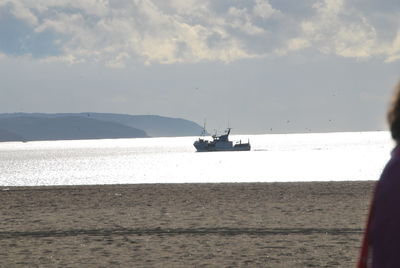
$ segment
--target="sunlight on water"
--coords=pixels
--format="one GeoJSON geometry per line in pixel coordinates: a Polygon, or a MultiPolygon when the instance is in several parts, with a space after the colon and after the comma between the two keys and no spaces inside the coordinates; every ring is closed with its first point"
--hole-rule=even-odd
{"type": "Polygon", "coordinates": [[[202,182],[261,182],[306,181],[376,180],[389,157],[393,145],[388,132],[358,132],[354,133],[296,134],[234,136],[230,139],[246,141],[250,138],[252,152],[226,152],[196,153],[192,145],[196,137],[99,140],[30,142],[26,143],[0,143],[0,186],[46,185],[120,184],[139,183],[179,183],[202,182]]]}

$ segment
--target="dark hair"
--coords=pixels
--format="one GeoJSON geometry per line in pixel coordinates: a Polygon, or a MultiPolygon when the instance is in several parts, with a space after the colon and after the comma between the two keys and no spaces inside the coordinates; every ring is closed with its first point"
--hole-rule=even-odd
{"type": "Polygon", "coordinates": [[[393,97],[392,102],[389,109],[387,117],[392,137],[396,142],[398,144],[400,144],[400,82],[399,82],[396,87],[394,96],[393,97]]]}

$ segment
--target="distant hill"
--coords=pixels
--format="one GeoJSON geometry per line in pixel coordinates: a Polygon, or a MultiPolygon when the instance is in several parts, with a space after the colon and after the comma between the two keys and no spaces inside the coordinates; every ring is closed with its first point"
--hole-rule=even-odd
{"type": "MultiPolygon", "coordinates": [[[[0,142],[17,141],[24,141],[25,139],[21,136],[17,134],[7,130],[1,129],[0,130],[0,142]]],[[[1,122],[0,124],[1,126],[1,122]]]]}
{"type": "Polygon", "coordinates": [[[113,122],[109,122],[88,118],[69,116],[71,117],[60,117],[52,118],[28,116],[17,116],[19,117],[0,118],[0,141],[26,141],[49,140],[66,140],[89,139],[123,138],[127,138],[148,137],[148,136],[144,131],[113,122]]]}
{"type": "Polygon", "coordinates": [[[195,123],[186,119],[164,117],[155,115],[134,115],[99,113],[91,113],[61,113],[57,114],[27,113],[0,114],[0,141],[5,140],[48,140],[71,139],[91,139],[106,138],[153,137],[192,136],[200,135],[202,127],[195,123]]]}
{"type": "Polygon", "coordinates": [[[117,122],[129,126],[144,130],[147,134],[153,137],[164,137],[187,136],[196,136],[201,134],[202,127],[196,123],[185,119],[164,117],[155,115],[130,115],[118,114],[96,113],[85,113],[90,117],[106,121],[117,122]]]}

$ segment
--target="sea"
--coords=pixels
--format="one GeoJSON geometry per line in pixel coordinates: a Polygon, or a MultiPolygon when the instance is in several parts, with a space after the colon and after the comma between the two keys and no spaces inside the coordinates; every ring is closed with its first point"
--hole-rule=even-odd
{"type": "Polygon", "coordinates": [[[193,143],[198,137],[141,138],[124,139],[16,142],[0,142],[0,186],[38,186],[73,185],[130,184],[159,183],[209,183],[266,182],[341,181],[377,180],[394,146],[388,131],[371,132],[323,133],[297,134],[235,135],[230,136],[231,140],[251,141],[251,151],[239,152],[196,152],[193,143]]]}

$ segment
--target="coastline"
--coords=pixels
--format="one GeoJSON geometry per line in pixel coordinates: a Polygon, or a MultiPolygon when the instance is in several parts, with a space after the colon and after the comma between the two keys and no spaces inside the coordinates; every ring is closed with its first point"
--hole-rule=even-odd
{"type": "Polygon", "coordinates": [[[198,266],[215,267],[240,266],[263,267],[303,267],[307,266],[326,267],[350,267],[355,265],[371,196],[375,181],[355,181],[351,182],[319,182],[184,184],[149,184],[19,187],[2,187],[0,196],[2,221],[0,225],[0,247],[5,250],[0,254],[0,266],[25,267],[29,266],[52,267],[59,266],[84,267],[189,267],[198,266]]]}

